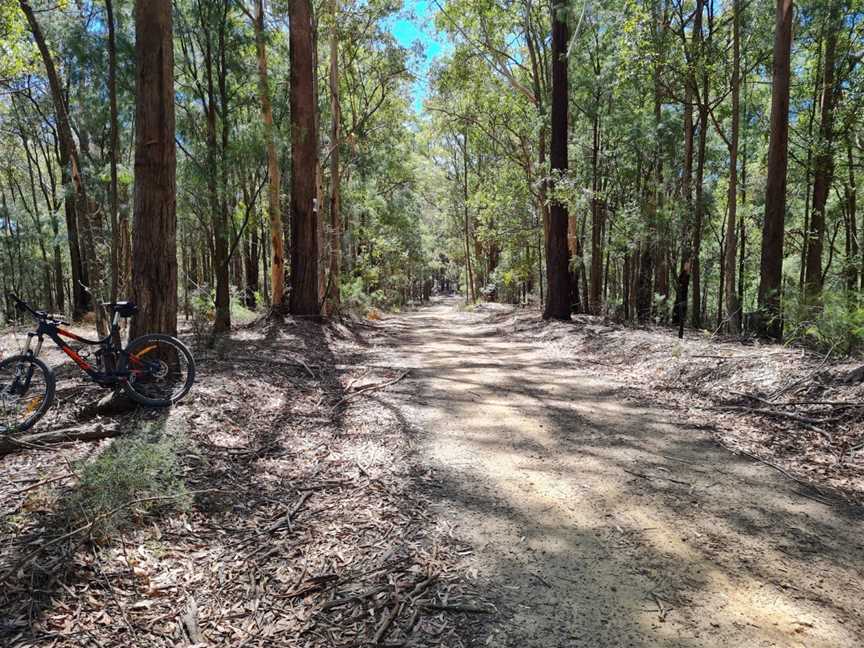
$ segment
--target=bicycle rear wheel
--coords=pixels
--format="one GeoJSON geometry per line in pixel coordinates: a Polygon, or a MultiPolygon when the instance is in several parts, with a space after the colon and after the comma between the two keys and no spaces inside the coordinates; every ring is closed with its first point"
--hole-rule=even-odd
{"type": "Polygon", "coordinates": [[[27,430],[43,417],[52,404],[55,391],[55,378],[53,374],[43,362],[33,357],[21,355],[7,358],[0,363],[0,435],[6,435],[27,430]]]}
{"type": "Polygon", "coordinates": [[[155,407],[166,407],[177,402],[185,396],[191,388],[195,379],[195,364],[191,352],[182,342],[170,336],[158,334],[148,334],[135,339],[125,349],[127,369],[130,373],[129,379],[122,385],[125,392],[132,400],[146,406],[155,407]]]}

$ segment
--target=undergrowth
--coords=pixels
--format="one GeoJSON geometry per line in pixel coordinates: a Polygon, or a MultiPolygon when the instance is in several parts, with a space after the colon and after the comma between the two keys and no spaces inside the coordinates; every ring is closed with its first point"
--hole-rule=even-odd
{"type": "Polygon", "coordinates": [[[841,356],[854,354],[864,350],[864,308],[850,304],[848,296],[838,291],[824,290],[822,304],[815,306],[806,304],[799,298],[787,300],[787,308],[790,313],[789,322],[786,327],[785,338],[787,343],[798,344],[823,352],[829,352],[841,356]]]}
{"type": "Polygon", "coordinates": [[[187,510],[191,504],[191,497],[184,482],[179,456],[188,444],[180,433],[166,431],[162,425],[149,424],[129,436],[118,437],[106,450],[95,459],[79,462],[76,467],[79,478],[79,485],[72,497],[67,500],[67,514],[70,524],[77,528],[92,522],[91,536],[103,537],[148,515],[159,512],[187,510]]]}

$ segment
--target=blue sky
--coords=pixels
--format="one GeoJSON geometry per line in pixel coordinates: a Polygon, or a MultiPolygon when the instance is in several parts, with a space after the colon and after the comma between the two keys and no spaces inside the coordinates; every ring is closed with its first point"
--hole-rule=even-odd
{"type": "Polygon", "coordinates": [[[449,51],[449,46],[444,37],[436,32],[433,18],[437,8],[433,0],[405,0],[403,13],[396,19],[389,21],[389,29],[399,44],[405,47],[412,47],[418,44],[422,50],[422,54],[416,64],[415,72],[417,79],[413,88],[413,99],[412,103],[415,111],[419,113],[422,109],[422,104],[428,93],[428,73],[435,58],[449,51]]]}

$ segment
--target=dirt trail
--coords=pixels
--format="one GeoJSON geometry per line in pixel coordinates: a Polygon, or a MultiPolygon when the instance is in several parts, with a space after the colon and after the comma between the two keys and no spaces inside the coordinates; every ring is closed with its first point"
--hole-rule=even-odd
{"type": "Polygon", "coordinates": [[[864,618],[859,608],[864,592],[864,555],[861,517],[854,511],[817,502],[798,492],[799,486],[762,464],[732,454],[671,413],[625,401],[613,368],[606,377],[591,376],[536,345],[505,339],[479,315],[459,312],[453,299],[416,312],[386,319],[379,354],[389,362],[412,368],[410,376],[385,395],[411,423],[423,430],[420,462],[434,471],[436,513],[473,547],[467,566],[503,612],[494,620],[489,645],[521,647],[772,646],[840,647],[864,645],[864,618]]]}

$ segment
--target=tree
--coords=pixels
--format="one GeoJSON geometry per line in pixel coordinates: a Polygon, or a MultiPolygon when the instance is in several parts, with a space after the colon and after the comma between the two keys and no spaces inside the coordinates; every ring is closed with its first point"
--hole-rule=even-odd
{"type": "MultiPolygon", "coordinates": [[[[86,256],[91,299],[100,292],[101,274],[94,236],[90,211],[91,207],[86,188],[81,172],[80,156],[73,134],[70,116],[60,77],[40,25],[30,4],[22,0],[20,6],[28,22],[44,64],[57,119],[57,131],[65,170],[68,164],[68,177],[75,200],[75,214],[70,217],[73,222],[73,230],[77,236],[78,228],[74,221],[78,218],[83,224],[82,235],[86,256]]],[[[90,301],[84,291],[83,277],[79,271],[77,291],[76,305],[83,306],[90,301]]],[[[94,304],[98,329],[101,335],[107,333],[104,312],[94,304]]],[[[73,252],[73,269],[75,261],[73,252]]],[[[73,283],[75,278],[73,270],[73,283]]]]}
{"type": "Polygon", "coordinates": [[[770,135],[765,203],[765,214],[763,230],[758,301],[760,312],[760,327],[763,333],[777,339],[782,338],[781,299],[783,254],[785,226],[787,170],[788,162],[788,123],[790,92],[790,64],[793,16],[793,0],[776,0],[770,135]]]}
{"type": "Polygon", "coordinates": [[[553,176],[552,180],[553,194],[549,211],[546,241],[547,297],[543,317],[549,319],[569,320],[571,316],[571,292],[569,262],[569,251],[567,239],[568,227],[567,207],[554,194],[555,184],[567,170],[568,106],[567,50],[569,39],[566,10],[567,4],[565,0],[554,0],[552,6],[552,99],[550,161],[553,176]]]}
{"type": "Polygon", "coordinates": [[[342,248],[341,181],[340,151],[341,141],[341,120],[339,58],[339,36],[338,32],[339,0],[331,0],[330,57],[330,68],[329,79],[331,103],[330,162],[330,218],[331,230],[330,275],[328,281],[328,313],[337,313],[340,307],[342,248]]]}
{"type": "Polygon", "coordinates": [[[316,129],[316,108],[314,96],[315,67],[312,8],[310,0],[293,0],[289,6],[290,88],[291,142],[292,161],[291,170],[291,281],[290,312],[295,315],[318,316],[321,309],[318,287],[318,220],[316,174],[318,163],[318,139],[316,129]]]}
{"type": "Polygon", "coordinates": [[[725,238],[726,242],[724,265],[727,330],[731,333],[738,333],[740,326],[740,307],[738,300],[736,281],[737,243],[738,161],[739,133],[740,129],[740,29],[741,15],[740,0],[733,0],[733,64],[731,83],[732,122],[730,138],[728,142],[729,156],[729,181],[727,207],[728,214],[725,238]]]}
{"type": "Polygon", "coordinates": [[[835,87],[835,66],[838,35],[842,28],[841,15],[839,10],[840,0],[830,0],[825,37],[822,78],[819,131],[816,144],[815,171],[809,228],[806,232],[806,256],[804,286],[805,301],[812,306],[816,305],[821,298],[823,283],[822,257],[826,225],[825,210],[834,170],[833,146],[834,128],[834,105],[837,91],[835,87]]]}
{"type": "Polygon", "coordinates": [[[177,325],[176,168],[172,0],[136,0],[135,10],[136,88],[134,217],[134,234],[132,250],[132,294],[141,311],[133,321],[131,332],[132,337],[147,332],[161,332],[175,334],[177,325]]]}
{"type": "Polygon", "coordinates": [[[284,236],[281,209],[281,176],[274,130],[272,105],[270,95],[268,66],[265,31],[263,0],[255,0],[256,13],[251,18],[254,27],[259,79],[258,90],[264,129],[264,135],[267,154],[268,186],[268,209],[271,243],[271,307],[277,311],[283,308],[285,291],[284,236]]]}

